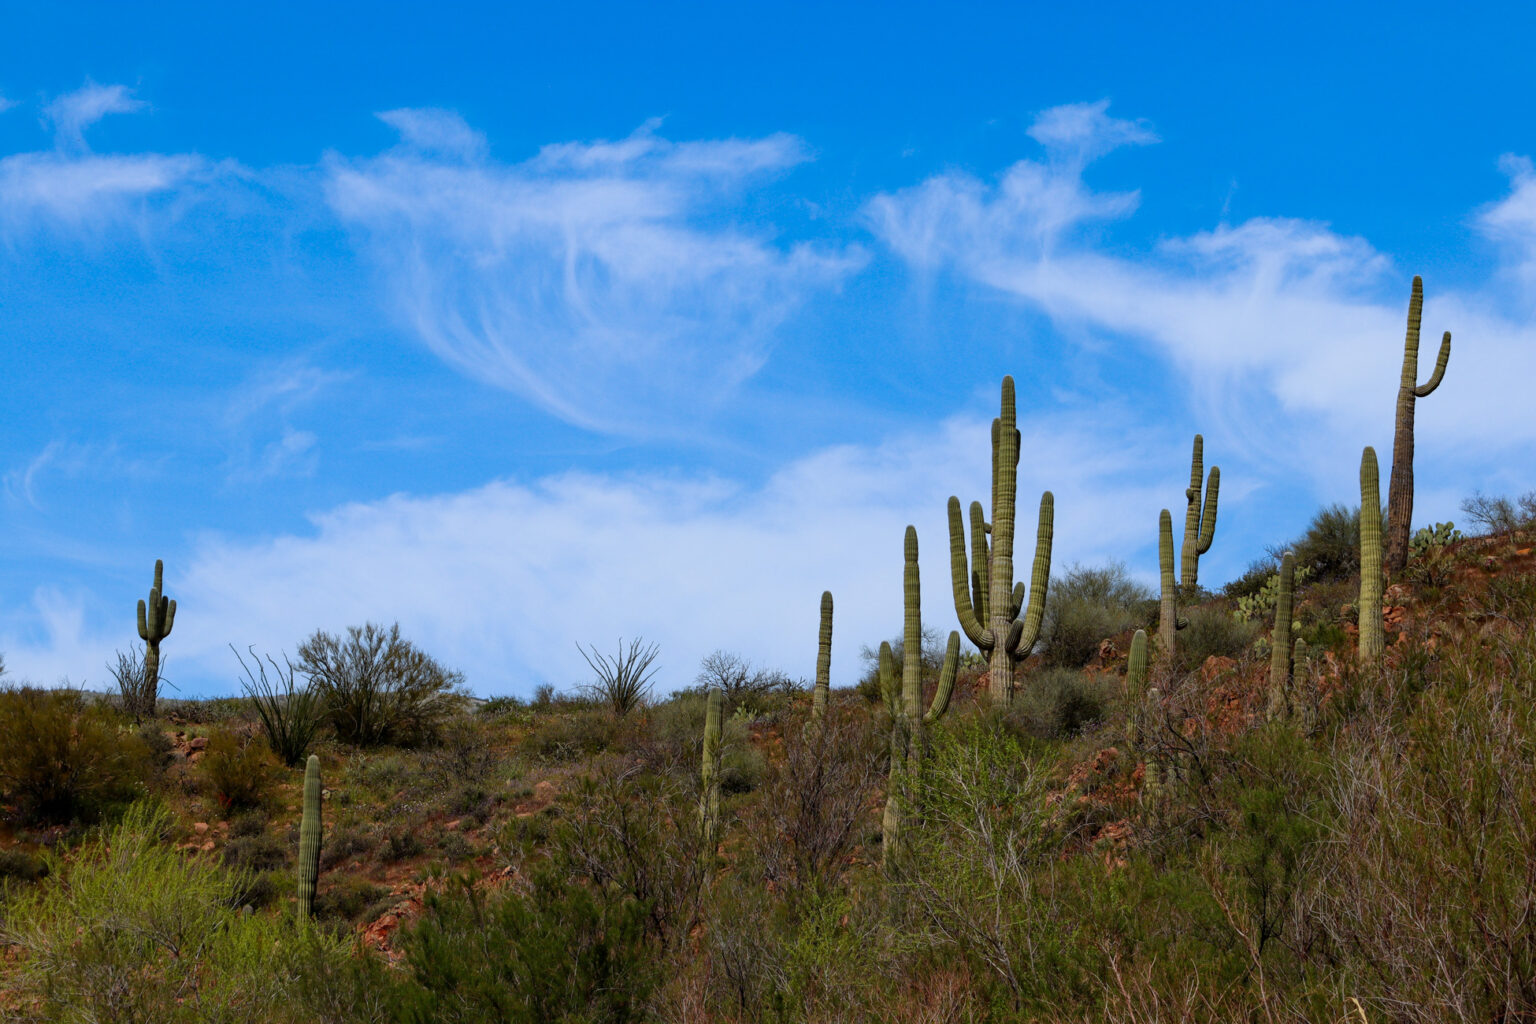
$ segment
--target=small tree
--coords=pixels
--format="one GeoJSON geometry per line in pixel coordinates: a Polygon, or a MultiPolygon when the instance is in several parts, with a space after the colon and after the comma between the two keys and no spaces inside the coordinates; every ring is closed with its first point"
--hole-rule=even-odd
{"type": "Polygon", "coordinates": [[[319,691],[325,707],[325,715],[343,741],[360,745],[417,742],[431,734],[454,705],[463,676],[451,671],[401,637],[398,623],[387,629],[372,623],[348,628],[346,639],[318,630],[298,648],[299,668],[319,691]]]}
{"type": "Polygon", "coordinates": [[[577,643],[578,650],[597,677],[595,682],[581,689],[596,700],[608,703],[617,716],[623,716],[643,704],[652,685],[653,678],[660,666],[652,667],[659,653],[659,645],[654,643],[646,645],[643,638],[637,637],[626,648],[621,636],[616,654],[611,659],[599,652],[594,644],[589,651],[577,643]]]}

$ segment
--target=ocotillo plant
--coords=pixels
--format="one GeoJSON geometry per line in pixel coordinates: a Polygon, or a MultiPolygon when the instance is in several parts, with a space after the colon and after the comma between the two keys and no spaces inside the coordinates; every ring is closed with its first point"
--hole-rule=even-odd
{"type": "Polygon", "coordinates": [[[1216,524],[1220,477],[1220,467],[1213,466],[1205,483],[1202,503],[1203,436],[1195,434],[1193,445],[1190,484],[1186,491],[1187,508],[1185,529],[1181,560],[1180,588],[1185,599],[1193,600],[1196,592],[1199,557],[1207,552],[1211,546],[1216,524]]]}
{"type": "Polygon", "coordinates": [[[304,919],[311,918],[317,889],[323,829],[321,815],[322,791],[319,757],[311,754],[307,762],[304,781],[297,874],[298,915],[304,919]]]}
{"type": "Polygon", "coordinates": [[[1177,631],[1186,628],[1189,624],[1188,619],[1178,615],[1178,590],[1174,574],[1174,561],[1172,523],[1170,511],[1164,508],[1160,513],[1159,526],[1160,600],[1159,638],[1164,657],[1171,657],[1175,648],[1177,631]]]}
{"type": "Polygon", "coordinates": [[[812,697],[811,721],[819,721],[825,712],[829,692],[831,648],[833,619],[833,598],[830,591],[824,591],[821,601],[818,654],[816,668],[816,677],[812,697]]]}
{"type": "Polygon", "coordinates": [[[1271,720],[1287,716],[1290,704],[1292,643],[1291,638],[1293,607],[1293,585],[1295,558],[1292,552],[1288,551],[1283,554],[1278,574],[1279,584],[1277,590],[1274,625],[1271,640],[1270,684],[1268,698],[1267,717],[1271,720]]]}
{"type": "Polygon", "coordinates": [[[918,563],[918,541],[915,528],[908,525],[904,541],[904,587],[903,660],[899,688],[894,677],[894,663],[889,644],[882,644],[880,662],[881,686],[892,715],[891,764],[883,826],[883,857],[890,858],[898,846],[901,827],[901,805],[907,780],[917,769],[925,747],[924,727],[938,721],[948,710],[957,670],[960,640],[959,632],[951,631],[936,691],[926,714],[922,708],[920,582],[918,563]]]}
{"type": "Polygon", "coordinates": [[[1361,664],[1371,662],[1382,654],[1385,645],[1382,602],[1383,573],[1382,529],[1378,463],[1374,449],[1368,445],[1363,451],[1360,472],[1361,504],[1360,517],[1361,576],[1358,621],[1359,633],[1358,654],[1361,664]]]}
{"type": "Polygon", "coordinates": [[[1428,383],[1416,385],[1423,296],[1422,279],[1415,275],[1412,286],[1397,408],[1389,492],[1384,558],[1386,571],[1396,573],[1404,568],[1408,559],[1414,486],[1413,473],[1415,399],[1429,396],[1441,383],[1450,353],[1451,332],[1444,333],[1434,369],[1428,383]]]}
{"type": "Polygon", "coordinates": [[[1024,584],[1013,583],[1013,559],[1020,434],[1016,427],[1014,380],[1009,376],[1002,381],[1000,417],[992,423],[992,518],[989,524],[979,502],[971,503],[971,564],[968,571],[964,522],[958,497],[950,496],[948,510],[954,601],[959,622],[967,637],[988,657],[989,694],[994,704],[1007,704],[1013,699],[1015,666],[1028,655],[1038,639],[1044,613],[1050,566],[1053,529],[1053,494],[1044,491],[1040,504],[1036,547],[1028,593],[1028,606],[1020,620],[1025,594],[1024,584]]]}
{"type": "Polygon", "coordinates": [[[721,740],[724,696],[723,690],[718,686],[710,689],[707,702],[701,766],[701,791],[698,816],[701,842],[705,858],[712,863],[717,844],[720,796],[719,778],[722,750],[721,740]]]}
{"type": "Polygon", "coordinates": [[[176,601],[163,597],[163,560],[156,559],[153,582],[147,601],[140,599],[137,608],[138,633],[146,643],[144,682],[147,706],[144,710],[152,717],[154,713],[158,684],[161,641],[171,633],[176,611],[176,601]]]}

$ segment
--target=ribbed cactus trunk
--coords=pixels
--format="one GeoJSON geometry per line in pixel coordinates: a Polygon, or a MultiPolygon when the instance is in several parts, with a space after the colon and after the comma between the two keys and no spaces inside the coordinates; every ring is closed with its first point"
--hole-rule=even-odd
{"type": "Polygon", "coordinates": [[[698,813],[700,836],[704,856],[709,864],[713,863],[718,841],[720,794],[719,776],[722,755],[723,689],[717,686],[710,689],[707,701],[701,763],[701,793],[698,813]]]}
{"type": "Polygon", "coordinates": [[[888,862],[899,848],[903,805],[908,798],[908,787],[918,771],[926,746],[925,728],[941,719],[949,707],[958,665],[960,638],[958,632],[951,631],[936,691],[926,713],[923,708],[920,589],[917,535],[914,526],[907,526],[904,541],[903,603],[903,655],[899,685],[894,676],[894,659],[888,644],[882,644],[880,659],[881,687],[892,716],[891,761],[883,823],[883,856],[888,862]]]}
{"type": "Polygon", "coordinates": [[[957,617],[966,635],[988,659],[988,689],[993,704],[1005,705],[1013,701],[1015,669],[1038,641],[1049,578],[1053,529],[1054,496],[1048,490],[1041,495],[1036,546],[1028,593],[1028,605],[1020,619],[1025,597],[1024,583],[1013,584],[1013,562],[1020,435],[1016,425],[1015,391],[1012,377],[1003,378],[1000,415],[992,424],[992,521],[988,523],[979,501],[971,503],[971,565],[967,565],[965,526],[958,497],[952,496],[948,504],[952,577],[957,617]]]}
{"type": "Polygon", "coordinates": [[[1382,655],[1385,646],[1382,602],[1383,575],[1382,528],[1378,462],[1374,448],[1367,446],[1363,451],[1360,473],[1361,500],[1360,519],[1361,575],[1359,606],[1359,637],[1358,656],[1362,664],[1370,663],[1382,655]]]}
{"type": "Polygon", "coordinates": [[[1288,715],[1290,705],[1293,607],[1294,554],[1287,550],[1281,561],[1271,644],[1270,684],[1268,698],[1267,716],[1271,721],[1288,715]]]}
{"type": "Polygon", "coordinates": [[[813,689],[811,717],[813,721],[820,721],[825,712],[829,694],[831,650],[833,621],[833,598],[830,591],[824,591],[821,600],[819,637],[815,684],[813,689]]]}
{"type": "Polygon", "coordinates": [[[148,596],[148,601],[140,600],[137,606],[138,633],[146,644],[144,690],[140,697],[142,707],[133,710],[136,715],[154,716],[157,702],[161,641],[171,634],[176,611],[176,601],[168,599],[163,595],[163,560],[156,559],[153,584],[148,596]]]}
{"type": "Polygon", "coordinates": [[[1164,658],[1171,658],[1175,650],[1177,631],[1188,627],[1188,620],[1179,616],[1178,611],[1179,594],[1174,571],[1174,558],[1172,524],[1170,511],[1165,509],[1160,511],[1159,526],[1160,605],[1159,638],[1164,658]]]}
{"type": "Polygon", "coordinates": [[[312,916],[319,874],[323,827],[322,822],[322,789],[319,757],[311,754],[307,761],[304,781],[297,870],[298,915],[304,920],[312,916]]]}
{"type": "Polygon", "coordinates": [[[1441,383],[1450,356],[1451,336],[1449,331],[1444,333],[1434,370],[1429,381],[1422,385],[1416,385],[1423,297],[1422,279],[1415,275],[1412,285],[1399,393],[1396,406],[1396,421],[1388,502],[1388,516],[1385,535],[1384,567],[1389,574],[1399,572],[1405,567],[1409,552],[1414,490],[1413,464],[1415,443],[1414,426],[1416,399],[1429,396],[1441,383]]]}
{"type": "Polygon", "coordinates": [[[1209,551],[1212,544],[1216,523],[1220,478],[1220,467],[1213,466],[1205,483],[1202,499],[1203,437],[1196,433],[1193,444],[1190,484],[1186,491],[1187,506],[1181,565],[1180,588],[1186,601],[1196,597],[1199,557],[1209,551]]]}
{"type": "Polygon", "coordinates": [[[1126,735],[1129,746],[1135,749],[1142,741],[1143,737],[1140,725],[1147,688],[1148,672],[1148,639],[1145,630],[1137,629],[1133,636],[1128,657],[1126,678],[1127,714],[1127,728],[1126,735]]]}

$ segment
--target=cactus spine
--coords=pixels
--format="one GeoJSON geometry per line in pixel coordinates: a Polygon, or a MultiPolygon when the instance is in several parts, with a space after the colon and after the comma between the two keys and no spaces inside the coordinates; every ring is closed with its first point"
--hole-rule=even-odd
{"type": "Polygon", "coordinates": [[[1404,354],[1397,404],[1392,466],[1389,487],[1385,548],[1385,569],[1390,573],[1400,572],[1406,565],[1409,552],[1414,485],[1413,475],[1415,399],[1429,396],[1441,383],[1450,353],[1451,332],[1444,333],[1434,369],[1429,381],[1422,385],[1416,385],[1423,297],[1422,278],[1414,276],[1408,314],[1404,354]]]}
{"type": "Polygon", "coordinates": [[[964,522],[958,497],[951,496],[948,505],[952,577],[956,614],[966,635],[988,659],[989,694],[994,704],[1006,705],[1013,699],[1015,666],[1027,656],[1038,639],[1045,608],[1052,547],[1054,499],[1050,491],[1041,494],[1036,547],[1028,593],[1028,605],[1020,619],[1026,591],[1022,582],[1015,586],[1012,576],[1020,435],[1016,427],[1015,392],[1012,376],[1003,378],[1001,393],[1001,415],[992,423],[992,521],[988,523],[979,501],[970,505],[972,562],[968,570],[964,522]]]}
{"type": "Polygon", "coordinates": [[[925,748],[925,727],[941,719],[949,707],[958,666],[960,639],[958,631],[951,631],[936,691],[925,714],[922,705],[922,642],[917,532],[909,524],[904,537],[904,587],[903,657],[899,683],[894,677],[894,658],[888,643],[882,643],[880,658],[881,689],[892,715],[891,765],[883,823],[883,857],[890,858],[899,846],[903,790],[917,770],[925,748]]]}
{"type": "Polygon", "coordinates": [[[701,791],[698,816],[701,841],[706,859],[712,862],[717,844],[720,796],[719,776],[722,753],[722,725],[724,696],[722,688],[717,686],[710,689],[707,701],[701,764],[701,791]]]}
{"type": "Polygon", "coordinates": [[[160,644],[172,631],[176,609],[176,601],[163,597],[163,560],[156,559],[153,584],[146,601],[141,599],[137,606],[138,635],[146,642],[145,663],[145,712],[153,718],[158,688],[160,653],[160,644]]]}
{"type": "Polygon", "coordinates": [[[298,912],[301,919],[309,919],[312,915],[318,880],[323,827],[321,818],[322,790],[319,757],[310,754],[305,771],[297,873],[298,899],[298,912]]]}
{"type": "Polygon", "coordinates": [[[1161,594],[1159,628],[1159,638],[1165,657],[1170,657],[1175,649],[1176,632],[1189,626],[1188,619],[1178,615],[1178,590],[1174,573],[1174,558],[1171,514],[1166,508],[1159,512],[1159,551],[1161,594]]]}
{"type": "Polygon", "coordinates": [[[833,598],[830,591],[824,591],[821,599],[818,653],[816,668],[816,676],[812,697],[811,721],[819,721],[824,714],[829,694],[831,650],[833,615],[833,598]]]}
{"type": "Polygon", "coordinates": [[[1281,561],[1275,611],[1275,620],[1271,641],[1270,685],[1268,698],[1267,719],[1272,720],[1287,716],[1291,704],[1290,693],[1291,688],[1292,652],[1291,636],[1293,612],[1294,553],[1286,551],[1281,561]]]}
{"type": "Polygon", "coordinates": [[[1203,436],[1196,433],[1193,444],[1190,484],[1186,491],[1187,507],[1181,566],[1180,587],[1185,600],[1193,600],[1196,592],[1199,557],[1210,549],[1216,524],[1220,477],[1220,468],[1213,465],[1205,484],[1202,503],[1203,436]]]}
{"type": "Polygon", "coordinates": [[[1382,524],[1377,456],[1373,448],[1367,445],[1363,451],[1360,472],[1361,502],[1360,519],[1361,575],[1359,607],[1359,633],[1358,656],[1363,665],[1381,656],[1385,646],[1382,602],[1383,576],[1382,524]]]}

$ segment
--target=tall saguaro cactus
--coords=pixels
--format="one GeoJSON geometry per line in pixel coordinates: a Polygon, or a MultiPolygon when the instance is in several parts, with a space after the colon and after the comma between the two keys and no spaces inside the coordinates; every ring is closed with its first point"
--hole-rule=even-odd
{"type": "Polygon", "coordinates": [[[146,642],[145,665],[145,698],[147,705],[144,711],[152,717],[154,713],[158,686],[160,655],[160,644],[172,631],[176,609],[176,601],[165,597],[163,593],[163,560],[156,559],[153,584],[146,601],[141,599],[137,606],[137,619],[139,636],[146,642]]]}
{"type": "Polygon", "coordinates": [[[1450,356],[1451,332],[1444,332],[1434,371],[1427,383],[1416,385],[1423,298],[1422,278],[1414,276],[1412,286],[1399,393],[1396,406],[1396,420],[1388,501],[1388,514],[1385,543],[1385,567],[1388,572],[1400,572],[1405,566],[1408,558],[1414,490],[1413,465],[1415,439],[1414,424],[1416,399],[1429,396],[1441,383],[1450,356]]]}
{"type": "Polygon", "coordinates": [[[818,652],[816,667],[816,676],[812,697],[812,721],[819,721],[823,716],[827,704],[830,684],[830,670],[833,615],[833,598],[830,591],[824,591],[821,598],[818,652]]]}
{"type": "Polygon", "coordinates": [[[1283,554],[1278,574],[1279,580],[1275,609],[1275,620],[1271,640],[1271,661],[1267,716],[1271,721],[1287,714],[1290,704],[1292,657],[1293,586],[1295,558],[1292,552],[1288,551],[1283,554]]]}
{"type": "Polygon", "coordinates": [[[297,873],[298,912],[300,917],[306,919],[312,916],[318,880],[323,827],[321,818],[322,790],[319,757],[311,754],[307,761],[304,782],[297,873]]]}
{"type": "Polygon", "coordinates": [[[1001,391],[1001,415],[992,423],[992,458],[991,521],[987,522],[980,502],[970,505],[972,562],[967,566],[965,529],[958,497],[950,496],[948,507],[952,576],[955,606],[961,629],[988,659],[988,691],[994,704],[1009,704],[1013,698],[1015,669],[1037,642],[1044,614],[1052,548],[1054,501],[1051,491],[1041,494],[1036,546],[1028,593],[1028,605],[1020,619],[1025,597],[1025,586],[1012,580],[1020,435],[1016,425],[1015,392],[1013,377],[1004,376],[1001,391]]]}
{"type": "Polygon", "coordinates": [[[1202,501],[1203,436],[1196,433],[1193,444],[1190,484],[1186,491],[1187,504],[1185,530],[1181,558],[1180,588],[1185,599],[1192,600],[1196,592],[1199,557],[1210,549],[1216,524],[1220,477],[1220,468],[1213,465],[1204,486],[1204,496],[1202,501]]]}
{"type": "Polygon", "coordinates": [[[1178,589],[1174,573],[1174,561],[1172,523],[1170,511],[1165,509],[1160,511],[1159,526],[1160,599],[1159,637],[1164,657],[1172,657],[1176,643],[1176,632],[1187,627],[1189,623],[1188,619],[1178,615],[1178,589]]]}
{"type": "Polygon", "coordinates": [[[883,857],[890,858],[900,843],[902,791],[916,771],[925,749],[925,727],[937,722],[948,710],[958,666],[960,639],[958,631],[951,631],[936,690],[926,713],[922,706],[922,641],[917,532],[910,524],[906,530],[904,544],[903,602],[904,606],[902,668],[899,682],[894,678],[894,659],[888,643],[882,644],[880,655],[881,688],[892,714],[891,762],[886,806],[883,821],[883,857]]]}
{"type": "Polygon", "coordinates": [[[711,687],[708,695],[701,764],[701,791],[698,816],[701,841],[704,855],[709,862],[713,861],[717,843],[719,817],[720,789],[719,779],[722,751],[721,741],[724,697],[722,687],[711,687]]]}
{"type": "Polygon", "coordinates": [[[1367,445],[1363,451],[1360,472],[1361,502],[1360,521],[1361,575],[1358,622],[1359,630],[1358,657],[1363,665],[1381,656],[1385,645],[1382,603],[1383,585],[1383,562],[1382,525],[1377,456],[1373,448],[1367,445]]]}

